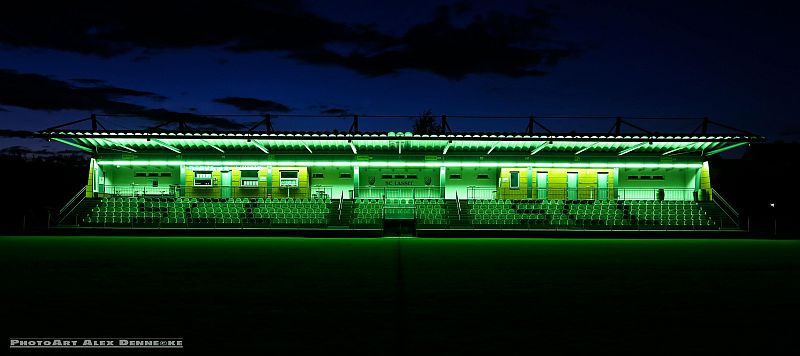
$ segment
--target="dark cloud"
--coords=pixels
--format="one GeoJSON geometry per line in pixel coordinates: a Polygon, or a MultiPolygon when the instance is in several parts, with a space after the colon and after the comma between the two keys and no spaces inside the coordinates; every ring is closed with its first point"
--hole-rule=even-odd
{"type": "Polygon", "coordinates": [[[163,96],[150,92],[106,85],[85,87],[76,86],[68,82],[55,79],[39,74],[21,73],[11,70],[0,69],[0,104],[20,107],[33,110],[53,111],[68,110],[77,110],[99,112],[109,114],[125,114],[156,122],[176,122],[181,121],[227,129],[234,129],[243,128],[241,124],[224,118],[210,117],[187,113],[174,112],[169,110],[149,108],[141,105],[119,101],[128,98],[148,98],[156,100],[164,100],[163,96]]]}
{"type": "Polygon", "coordinates": [[[90,78],[72,78],[74,79],[70,79],[70,81],[78,84],[87,85],[104,85],[107,83],[103,80],[90,78]]]}
{"type": "Polygon", "coordinates": [[[30,0],[10,5],[0,13],[0,43],[15,47],[47,48],[107,57],[133,53],[137,61],[152,56],[165,49],[180,49],[198,47],[221,47],[233,52],[282,51],[289,58],[312,64],[342,66],[369,76],[380,76],[406,69],[426,71],[455,80],[474,73],[493,73],[516,77],[544,75],[543,66],[556,64],[562,59],[576,54],[572,47],[558,44],[551,40],[554,34],[550,12],[533,8],[522,14],[491,13],[475,17],[464,26],[455,26],[450,18],[451,12],[463,18],[473,9],[467,2],[458,2],[452,7],[441,7],[432,21],[415,25],[402,35],[380,33],[369,25],[352,25],[327,19],[308,11],[299,1],[285,0],[262,1],[246,0],[226,2],[224,6],[214,2],[141,0],[58,2],[30,0]]]}
{"type": "Polygon", "coordinates": [[[2,107],[0,107],[0,112],[7,112],[10,111],[2,107]]]}
{"type": "Polygon", "coordinates": [[[33,136],[33,133],[29,131],[18,130],[0,129],[0,137],[13,138],[28,138],[33,136]]]}
{"type": "Polygon", "coordinates": [[[349,110],[341,108],[328,108],[326,109],[321,111],[320,113],[325,115],[342,116],[352,115],[349,110]]]}
{"type": "Polygon", "coordinates": [[[291,108],[283,104],[274,101],[242,97],[224,97],[215,99],[214,102],[224,104],[235,107],[242,111],[265,112],[278,112],[285,113],[291,111],[291,108]]]}
{"type": "Polygon", "coordinates": [[[459,80],[470,74],[489,73],[501,74],[511,77],[540,76],[546,74],[542,67],[556,65],[560,60],[574,55],[578,52],[569,46],[556,44],[545,36],[554,30],[550,22],[551,14],[543,10],[532,8],[522,15],[512,15],[497,13],[477,17],[464,27],[452,24],[449,7],[441,7],[432,21],[415,26],[385,49],[371,52],[364,51],[342,52],[328,48],[290,54],[295,59],[318,64],[333,64],[347,67],[369,76],[379,76],[394,73],[403,69],[413,69],[431,72],[450,79],[459,80]]]}

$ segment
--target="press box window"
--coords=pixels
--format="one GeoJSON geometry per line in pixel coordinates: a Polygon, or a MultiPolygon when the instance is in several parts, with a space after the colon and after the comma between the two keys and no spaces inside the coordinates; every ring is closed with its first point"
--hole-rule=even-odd
{"type": "Polygon", "coordinates": [[[450,174],[449,179],[462,179],[462,178],[461,174],[450,174]]]}
{"type": "Polygon", "coordinates": [[[322,173],[312,173],[312,178],[319,179],[324,178],[324,174],[322,173]]]}
{"type": "Polygon", "coordinates": [[[514,171],[510,172],[510,189],[519,189],[519,172],[517,171],[514,171]]]}
{"type": "Polygon", "coordinates": [[[258,187],[258,170],[242,170],[240,173],[240,186],[245,187],[258,187]]]}
{"type": "Polygon", "coordinates": [[[136,177],[147,177],[147,173],[143,172],[137,172],[133,175],[136,177]]]}
{"type": "Polygon", "coordinates": [[[299,186],[299,180],[298,175],[299,177],[298,171],[280,171],[280,186],[287,187],[295,187],[299,186]]]}
{"type": "Polygon", "coordinates": [[[194,186],[212,186],[212,172],[210,171],[198,171],[194,172],[194,186]]]}
{"type": "Polygon", "coordinates": [[[487,174],[478,174],[477,177],[477,179],[489,179],[489,175],[487,174]]]}
{"type": "Polygon", "coordinates": [[[339,176],[339,178],[352,178],[352,174],[350,173],[340,173],[339,176]]]}
{"type": "Polygon", "coordinates": [[[406,175],[406,179],[417,179],[417,175],[406,175]]]}
{"type": "Polygon", "coordinates": [[[383,174],[382,176],[381,174],[381,179],[392,179],[392,175],[390,174],[383,174]]]}

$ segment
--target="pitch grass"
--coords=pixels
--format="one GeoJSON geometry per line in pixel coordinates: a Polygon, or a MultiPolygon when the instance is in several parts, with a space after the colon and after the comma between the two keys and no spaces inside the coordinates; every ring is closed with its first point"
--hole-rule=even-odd
{"type": "Polygon", "coordinates": [[[258,349],[262,354],[363,352],[372,354],[473,353],[499,354],[513,351],[526,354],[633,352],[641,354],[709,353],[797,354],[798,348],[797,328],[800,323],[800,241],[740,240],[485,239],[323,239],[228,237],[0,237],[4,303],[2,321],[13,337],[185,337],[186,349],[258,349]]]}

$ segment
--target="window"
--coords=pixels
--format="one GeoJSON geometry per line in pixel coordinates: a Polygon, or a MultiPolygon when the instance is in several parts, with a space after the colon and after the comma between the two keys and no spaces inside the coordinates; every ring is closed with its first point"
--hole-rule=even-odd
{"type": "Polygon", "coordinates": [[[195,171],[194,174],[194,186],[212,186],[212,172],[210,171],[195,171]]]}
{"type": "Polygon", "coordinates": [[[650,176],[640,176],[639,179],[642,180],[651,180],[652,177],[650,176]]]}
{"type": "Polygon", "coordinates": [[[658,175],[656,176],[652,176],[652,179],[655,180],[664,180],[664,176],[658,175]]]}
{"type": "Polygon", "coordinates": [[[258,187],[258,170],[240,170],[240,187],[258,187]]]}
{"type": "Polygon", "coordinates": [[[487,174],[478,174],[477,177],[477,179],[489,179],[489,175],[487,174]]]}
{"type": "Polygon", "coordinates": [[[449,177],[449,179],[462,179],[461,174],[450,174],[449,177]]]}
{"type": "Polygon", "coordinates": [[[240,174],[241,178],[258,178],[258,170],[242,170],[240,174]]]}
{"type": "Polygon", "coordinates": [[[151,172],[146,175],[149,177],[158,177],[159,175],[159,173],[155,172],[151,172]]]}
{"type": "Polygon", "coordinates": [[[324,174],[322,173],[312,173],[312,178],[314,178],[319,179],[324,178],[324,174]]]}
{"type": "Polygon", "coordinates": [[[164,177],[170,177],[173,175],[169,172],[163,172],[159,174],[161,175],[159,176],[164,177]]]}
{"type": "Polygon", "coordinates": [[[146,177],[147,175],[147,173],[143,172],[137,172],[133,175],[136,177],[146,177]]]}
{"type": "Polygon", "coordinates": [[[627,176],[627,179],[630,180],[639,180],[639,176],[627,176]]]}
{"type": "Polygon", "coordinates": [[[240,182],[242,187],[258,187],[258,180],[241,180],[240,182]]]}
{"type": "Polygon", "coordinates": [[[340,179],[347,178],[352,178],[352,174],[350,173],[340,173],[339,176],[340,179]]]}
{"type": "Polygon", "coordinates": [[[510,189],[519,189],[519,172],[517,171],[511,171],[510,174],[510,189]]]}
{"type": "Polygon", "coordinates": [[[417,179],[417,175],[406,175],[406,179],[417,179]]]}
{"type": "Polygon", "coordinates": [[[397,179],[405,179],[406,177],[406,175],[394,175],[394,177],[392,178],[397,179]]]}
{"type": "Polygon", "coordinates": [[[390,174],[384,174],[380,176],[382,177],[380,178],[385,179],[392,179],[392,175],[390,174]]]}
{"type": "Polygon", "coordinates": [[[295,187],[299,186],[299,171],[280,171],[280,186],[285,187],[295,187]]]}

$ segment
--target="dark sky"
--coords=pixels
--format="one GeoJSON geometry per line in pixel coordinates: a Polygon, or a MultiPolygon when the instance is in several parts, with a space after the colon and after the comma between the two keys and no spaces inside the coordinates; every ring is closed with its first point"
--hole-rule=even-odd
{"type": "MultiPolygon", "coordinates": [[[[797,44],[798,31],[789,2],[671,1],[564,1],[554,2],[500,1],[245,1],[225,1],[216,6],[178,0],[168,7],[159,1],[78,1],[56,5],[42,1],[27,1],[0,12],[0,117],[2,129],[37,130],[97,113],[136,112],[142,119],[107,118],[102,121],[109,129],[142,128],[183,115],[194,127],[229,129],[247,125],[253,118],[200,117],[195,114],[220,115],[271,112],[297,114],[416,114],[428,109],[437,114],[464,115],[551,115],[704,116],[768,136],[772,140],[796,141],[800,128],[795,119],[800,87],[800,51],[797,44]]],[[[277,130],[347,129],[348,119],[311,120],[286,118],[275,121],[277,130]]],[[[503,120],[463,120],[451,122],[454,130],[522,130],[526,122],[503,120]]],[[[410,130],[410,119],[362,122],[362,130],[410,130]]],[[[544,122],[559,130],[587,130],[593,123],[544,122]]],[[[0,148],[27,143],[18,139],[0,139],[0,148]]]]}

